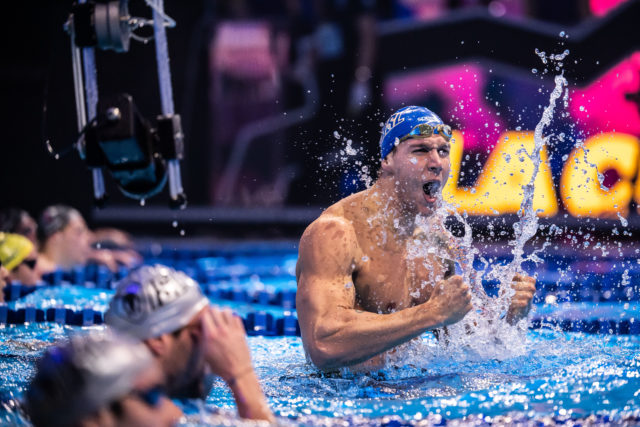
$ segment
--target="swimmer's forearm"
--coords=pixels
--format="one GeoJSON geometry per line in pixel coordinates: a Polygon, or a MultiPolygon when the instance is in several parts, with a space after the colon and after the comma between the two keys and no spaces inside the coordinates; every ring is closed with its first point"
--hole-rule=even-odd
{"type": "MultiPolygon", "coordinates": [[[[345,309],[343,313],[337,316],[338,321],[319,321],[315,331],[313,342],[305,342],[308,353],[315,365],[322,369],[329,369],[361,363],[377,355],[393,348],[418,336],[426,331],[444,326],[443,319],[433,313],[426,302],[425,304],[413,307],[390,314],[379,314],[350,309],[345,309]]],[[[329,318],[334,316],[325,316],[329,318]]]]}
{"type": "Polygon", "coordinates": [[[248,419],[273,421],[274,419],[254,371],[252,370],[244,372],[228,381],[228,385],[232,392],[237,405],[238,415],[242,418],[248,419]]]}

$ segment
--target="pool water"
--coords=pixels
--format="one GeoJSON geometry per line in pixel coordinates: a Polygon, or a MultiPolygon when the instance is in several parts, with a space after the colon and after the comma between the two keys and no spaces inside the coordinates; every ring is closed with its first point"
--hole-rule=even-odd
{"type": "MultiPolygon", "coordinates": [[[[413,345],[403,363],[372,374],[320,376],[306,361],[299,339],[253,337],[251,343],[256,368],[274,411],[283,416],[310,414],[341,418],[356,417],[377,418],[398,414],[404,421],[424,419],[430,414],[450,420],[472,415],[494,417],[515,412],[534,420],[546,416],[584,418],[592,414],[621,419],[640,415],[640,341],[637,336],[609,336],[568,333],[542,329],[529,332],[525,343],[526,351],[524,355],[501,359],[484,359],[462,349],[455,350],[447,355],[432,336],[425,334],[419,343],[413,345]]],[[[219,386],[209,397],[208,402],[220,406],[232,405],[228,394],[219,386]]]]}
{"type": "MultiPolygon", "coordinates": [[[[470,416],[488,421],[509,415],[513,420],[582,419],[592,416],[619,422],[640,419],[640,341],[639,336],[597,335],[540,329],[528,333],[525,344],[527,354],[500,359],[484,359],[462,349],[455,350],[447,356],[434,338],[427,334],[409,348],[404,363],[389,367],[382,371],[368,374],[342,374],[322,375],[306,362],[300,339],[296,337],[248,337],[257,374],[275,414],[305,424],[338,425],[344,423],[378,425],[388,416],[396,417],[407,425],[443,421],[461,421],[470,416]]],[[[9,326],[1,330],[3,342],[0,348],[1,387],[5,404],[22,393],[32,372],[35,359],[48,344],[70,332],[73,328],[67,326],[30,324],[23,326],[9,326]]],[[[231,395],[221,381],[217,380],[205,403],[233,411],[234,405],[231,395]]],[[[18,420],[16,412],[5,406],[3,416],[5,423],[18,420]]]]}
{"type": "MultiPolygon", "coordinates": [[[[520,424],[528,425],[563,424],[640,424],[640,338],[636,319],[640,318],[640,305],[637,300],[613,300],[587,301],[558,301],[562,285],[550,283],[543,286],[531,319],[532,328],[516,342],[505,336],[496,337],[495,344],[484,346],[445,346],[428,333],[405,345],[384,370],[365,374],[342,372],[321,374],[306,361],[300,338],[296,336],[282,336],[282,328],[247,329],[254,335],[248,338],[257,374],[272,408],[282,423],[294,425],[422,425],[445,424],[455,425],[520,424]]],[[[185,256],[173,261],[201,281],[212,303],[230,307],[245,319],[260,311],[275,319],[296,316],[290,293],[295,287],[292,276],[295,259],[289,251],[269,255],[266,262],[255,262],[258,256],[236,255],[214,256],[208,253],[193,263],[185,256]]],[[[0,326],[0,390],[0,424],[25,424],[16,406],[32,374],[35,360],[50,343],[84,327],[43,322],[0,326]]],[[[47,286],[8,304],[13,311],[28,306],[44,310],[55,307],[104,311],[113,292],[110,288],[72,286],[63,282],[56,286],[47,286]]],[[[215,407],[234,413],[233,398],[221,380],[215,380],[213,389],[206,400],[207,409],[185,404],[189,425],[213,422],[201,413],[215,407]]],[[[225,415],[213,424],[238,425],[238,420],[225,415]]],[[[604,281],[594,291],[604,295],[604,281]]]]}

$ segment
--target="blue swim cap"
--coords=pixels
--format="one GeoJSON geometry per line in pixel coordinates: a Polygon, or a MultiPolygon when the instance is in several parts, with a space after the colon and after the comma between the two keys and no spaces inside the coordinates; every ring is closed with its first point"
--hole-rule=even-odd
{"type": "Polygon", "coordinates": [[[396,141],[409,134],[413,128],[419,124],[425,123],[434,126],[444,124],[440,117],[427,108],[419,106],[407,106],[397,111],[389,117],[384,126],[382,131],[382,135],[380,141],[380,147],[381,159],[383,159],[392,151],[396,144],[396,141]]]}

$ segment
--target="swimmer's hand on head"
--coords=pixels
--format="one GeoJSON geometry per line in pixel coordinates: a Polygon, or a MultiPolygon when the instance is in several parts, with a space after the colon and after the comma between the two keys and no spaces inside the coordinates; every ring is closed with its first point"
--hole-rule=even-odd
{"type": "Polygon", "coordinates": [[[227,309],[219,310],[213,306],[205,311],[202,320],[202,326],[203,338],[202,342],[204,356],[213,373],[221,377],[227,384],[233,393],[240,417],[249,419],[273,421],[273,416],[269,408],[254,371],[252,364],[244,326],[240,318],[227,309]]]}
{"type": "Polygon", "coordinates": [[[515,292],[511,300],[510,306],[507,312],[506,319],[512,325],[527,316],[532,306],[532,300],[536,290],[535,284],[536,282],[534,278],[517,274],[516,274],[513,279],[511,287],[515,292]]]}

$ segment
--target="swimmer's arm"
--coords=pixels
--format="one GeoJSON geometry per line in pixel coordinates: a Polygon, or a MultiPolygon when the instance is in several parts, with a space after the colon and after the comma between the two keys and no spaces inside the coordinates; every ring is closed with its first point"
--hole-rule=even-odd
{"type": "Polygon", "coordinates": [[[232,391],[237,407],[238,413],[241,418],[259,420],[273,421],[274,419],[255,373],[253,369],[240,373],[227,384],[232,391]]]}
{"type": "Polygon", "coordinates": [[[427,330],[443,326],[445,319],[434,310],[430,310],[427,303],[390,314],[379,314],[355,310],[355,293],[352,276],[356,268],[356,256],[359,251],[354,229],[345,219],[335,217],[328,219],[320,219],[309,226],[301,238],[298,271],[297,309],[304,346],[314,364],[321,369],[329,369],[357,364],[418,336],[427,330]]]}
{"type": "Polygon", "coordinates": [[[252,364],[244,327],[241,319],[233,314],[230,310],[219,310],[214,307],[209,307],[203,314],[201,319],[203,338],[202,344],[205,358],[213,373],[222,377],[231,390],[235,399],[239,416],[248,419],[273,421],[273,417],[257,378],[252,364]]]}

